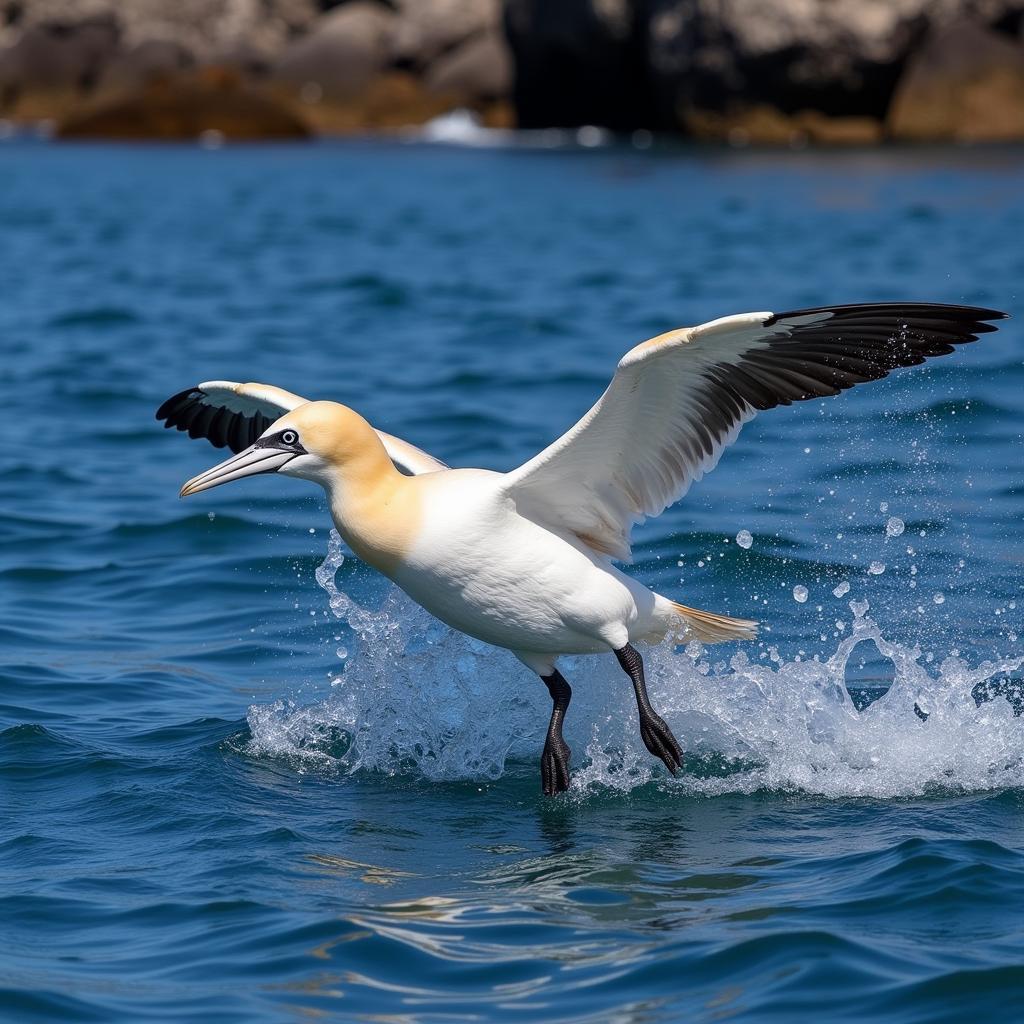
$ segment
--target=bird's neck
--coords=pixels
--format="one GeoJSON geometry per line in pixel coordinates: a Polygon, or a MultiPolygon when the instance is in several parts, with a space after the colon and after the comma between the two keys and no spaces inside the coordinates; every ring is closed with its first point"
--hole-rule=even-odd
{"type": "Polygon", "coordinates": [[[419,498],[413,478],[404,476],[395,467],[379,441],[334,471],[327,487],[332,515],[338,531],[357,556],[391,578],[401,565],[418,532],[419,514],[419,498]]]}

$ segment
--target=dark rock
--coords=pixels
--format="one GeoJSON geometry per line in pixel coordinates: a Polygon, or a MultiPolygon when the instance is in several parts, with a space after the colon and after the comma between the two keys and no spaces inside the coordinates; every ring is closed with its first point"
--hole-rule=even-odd
{"type": "Polygon", "coordinates": [[[568,127],[595,123],[618,131],[657,126],[648,74],[644,14],[639,5],[622,0],[506,0],[505,25],[515,67],[513,95],[520,128],[568,127]]]}
{"type": "Polygon", "coordinates": [[[907,54],[924,29],[935,6],[933,0],[887,0],[883,3],[838,4],[822,0],[757,0],[651,0],[648,27],[649,65],[659,118],[667,126],[687,122],[693,111],[713,113],[740,120],[756,108],[772,108],[787,117],[811,109],[832,118],[883,119],[907,54]]]}
{"type": "Polygon", "coordinates": [[[1024,48],[1019,42],[985,28],[972,21],[961,20],[935,30],[914,55],[901,79],[889,113],[887,128],[891,137],[906,140],[1000,141],[1024,138],[1024,48]]]}
{"type": "Polygon", "coordinates": [[[835,141],[876,137],[908,59],[930,27],[968,10],[987,24],[1019,26],[1024,0],[866,0],[860,4],[829,0],[561,0],[508,0],[506,20],[517,71],[514,92],[523,127],[569,126],[592,123],[623,130],[650,127],[720,138],[736,127],[755,135],[783,136],[795,132],[811,137],[835,136],[835,141]],[[822,116],[816,120],[805,115],[810,110],[822,116]]]}
{"type": "Polygon", "coordinates": [[[68,139],[100,138],[122,140],[187,140],[201,138],[236,140],[295,139],[307,137],[310,131],[287,106],[230,72],[206,69],[200,73],[177,76],[151,83],[143,89],[124,98],[100,102],[89,109],[71,116],[58,126],[58,137],[68,139]]]}

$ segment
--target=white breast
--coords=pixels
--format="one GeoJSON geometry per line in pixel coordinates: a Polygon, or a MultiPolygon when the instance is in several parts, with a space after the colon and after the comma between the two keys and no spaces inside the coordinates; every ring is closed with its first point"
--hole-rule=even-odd
{"type": "Polygon", "coordinates": [[[499,495],[500,474],[476,470],[457,470],[430,479],[422,523],[413,547],[394,574],[395,581],[428,611],[455,628],[490,643],[515,650],[561,653],[591,653],[622,645],[628,639],[631,624],[652,615],[654,595],[612,567],[606,559],[518,515],[512,502],[499,495]]]}

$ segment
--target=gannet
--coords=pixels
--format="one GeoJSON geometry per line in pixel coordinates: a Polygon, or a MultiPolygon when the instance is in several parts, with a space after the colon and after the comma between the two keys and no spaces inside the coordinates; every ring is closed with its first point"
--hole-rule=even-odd
{"type": "Polygon", "coordinates": [[[268,384],[207,381],[165,401],[156,414],[165,424],[237,454],[190,480],[180,489],[183,497],[256,474],[277,473],[315,481],[326,490],[335,527],[354,553],[389,578],[429,612],[457,630],[512,652],[545,683],[553,703],[541,760],[542,790],[549,795],[568,789],[570,752],[561,730],[573,691],[555,664],[561,655],[613,652],[634,686],[642,742],[674,775],[681,767],[682,748],[647,696],[642,657],[633,644],[694,639],[707,643],[754,638],[758,623],[687,607],[651,590],[615,566],[630,559],[631,527],[676,502],[708,471],[757,411],[830,395],[972,342],[1006,314],[981,307],[888,302],[740,314],[662,333],[625,353],[606,391],[582,419],[543,451],[512,472],[450,467],[407,442],[374,428],[352,408],[329,401],[311,401],[268,384]]]}

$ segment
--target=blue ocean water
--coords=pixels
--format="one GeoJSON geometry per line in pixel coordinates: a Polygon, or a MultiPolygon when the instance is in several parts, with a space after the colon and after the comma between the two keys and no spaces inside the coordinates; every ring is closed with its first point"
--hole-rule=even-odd
{"type": "Polygon", "coordinates": [[[830,153],[489,149],[355,143],[273,148],[65,147],[17,141],[0,146],[0,344],[6,438],[0,456],[0,1014],[11,1021],[798,1021],[953,1022],[1012,1018],[1024,990],[1024,879],[1021,559],[1024,264],[1024,153],[1018,150],[928,150],[830,153]],[[672,781],[639,744],[630,687],[610,658],[570,658],[575,788],[557,801],[540,797],[538,759],[550,703],[544,688],[508,655],[447,632],[336,545],[318,489],[267,476],[179,502],[179,484],[223,455],[155,423],[154,408],[172,392],[209,378],[266,380],[312,397],[335,397],[454,465],[515,467],[586,411],[628,346],[671,327],[738,311],[896,298],[987,304],[1019,316],[956,354],[833,399],[765,413],[682,504],[640,529],[635,574],[689,604],[764,620],[759,643],[649,653],[651,696],[687,749],[684,775],[672,781]]]}

